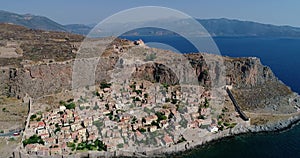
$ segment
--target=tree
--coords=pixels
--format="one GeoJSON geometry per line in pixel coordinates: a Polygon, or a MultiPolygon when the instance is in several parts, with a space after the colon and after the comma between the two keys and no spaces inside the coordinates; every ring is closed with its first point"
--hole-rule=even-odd
{"type": "Polygon", "coordinates": [[[202,105],[200,104],[198,108],[198,113],[201,113],[202,109],[202,105]]]}
{"type": "Polygon", "coordinates": [[[106,103],[105,106],[106,110],[109,110],[109,104],[106,103]]]}
{"type": "Polygon", "coordinates": [[[166,116],[160,112],[157,112],[154,114],[158,117],[157,122],[160,122],[162,120],[166,120],[167,118],[167,116],[166,116]]]}
{"type": "Polygon", "coordinates": [[[171,99],[169,98],[165,98],[165,102],[167,103],[170,102],[171,99]]]}
{"type": "Polygon", "coordinates": [[[202,120],[206,118],[202,115],[201,114],[198,118],[198,119],[202,119],[202,120]]]}
{"type": "Polygon", "coordinates": [[[146,123],[146,120],[143,116],[142,121],[144,123],[146,123]]]}
{"type": "Polygon", "coordinates": [[[93,108],[93,110],[95,110],[99,109],[99,106],[97,105],[96,104],[93,108]]]}
{"type": "Polygon", "coordinates": [[[138,95],[142,94],[142,90],[133,90],[134,93],[135,91],[138,95]]]}
{"type": "Polygon", "coordinates": [[[117,147],[119,148],[123,148],[124,146],[124,144],[122,143],[120,144],[118,144],[117,147]]]}
{"type": "Polygon", "coordinates": [[[149,94],[148,96],[148,93],[145,93],[144,96],[144,98],[148,98],[149,94]]]}
{"type": "Polygon", "coordinates": [[[163,83],[162,85],[167,91],[169,87],[169,85],[167,83],[163,83]]]}
{"type": "Polygon", "coordinates": [[[71,142],[67,142],[67,147],[71,148],[72,151],[75,150],[76,146],[76,144],[71,142]]]}
{"type": "Polygon", "coordinates": [[[106,88],[110,88],[111,87],[111,83],[102,82],[101,84],[100,82],[100,88],[102,89],[106,88]]]}
{"type": "Polygon", "coordinates": [[[2,108],[3,113],[4,112],[7,112],[7,109],[6,108],[2,108]]]}
{"type": "Polygon", "coordinates": [[[24,147],[28,144],[36,144],[34,143],[43,144],[44,146],[44,142],[41,138],[41,136],[34,135],[30,137],[31,138],[26,139],[23,141],[23,145],[24,147]]]}
{"type": "Polygon", "coordinates": [[[66,105],[65,105],[67,109],[75,109],[76,106],[74,102],[70,103],[66,105]]]}
{"type": "Polygon", "coordinates": [[[142,133],[146,132],[146,129],[142,128],[137,129],[142,133]]]}
{"type": "Polygon", "coordinates": [[[55,134],[60,131],[61,131],[61,128],[59,127],[57,127],[54,132],[55,134]]]}
{"type": "Polygon", "coordinates": [[[66,102],[61,100],[59,103],[61,105],[66,106],[66,102]]]}
{"type": "Polygon", "coordinates": [[[132,98],[134,102],[139,101],[141,101],[139,97],[132,97],[132,98]]]}
{"type": "Polygon", "coordinates": [[[205,98],[205,100],[204,107],[207,108],[209,107],[209,102],[207,98],[205,98]]]}
{"type": "Polygon", "coordinates": [[[32,121],[37,117],[36,114],[34,114],[30,116],[30,120],[32,121]]]}
{"type": "Polygon", "coordinates": [[[176,104],[178,100],[177,99],[172,97],[171,102],[172,104],[176,104]]]}
{"type": "Polygon", "coordinates": [[[153,126],[157,126],[158,129],[159,127],[159,123],[155,121],[152,121],[151,124],[153,126]]]}
{"type": "Polygon", "coordinates": [[[98,139],[93,143],[98,147],[98,151],[103,151],[101,150],[107,151],[107,145],[106,145],[101,141],[98,139]]]}
{"type": "Polygon", "coordinates": [[[100,97],[100,93],[98,91],[94,91],[93,94],[95,96],[96,96],[100,97]]]}
{"type": "Polygon", "coordinates": [[[135,124],[137,122],[137,118],[134,116],[131,122],[133,124],[135,124]]]}
{"type": "Polygon", "coordinates": [[[67,102],[69,103],[74,101],[74,99],[72,98],[70,99],[68,99],[67,102]]]}

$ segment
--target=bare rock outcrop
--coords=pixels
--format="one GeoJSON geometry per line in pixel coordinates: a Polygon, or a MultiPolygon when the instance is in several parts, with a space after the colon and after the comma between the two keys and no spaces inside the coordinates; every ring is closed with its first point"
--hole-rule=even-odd
{"type": "Polygon", "coordinates": [[[272,81],[277,82],[278,80],[274,75],[270,68],[266,66],[263,66],[258,58],[253,57],[245,58],[234,58],[224,57],[225,61],[226,70],[226,81],[228,85],[234,85],[235,87],[246,88],[250,88],[250,87],[259,85],[263,84],[268,81],[272,81]]]}
{"type": "MultiPolygon", "coordinates": [[[[22,97],[27,93],[33,97],[39,97],[45,95],[59,92],[71,88],[72,81],[73,61],[67,62],[58,62],[29,65],[19,68],[6,68],[2,67],[1,83],[2,91],[1,89],[2,94],[8,94],[12,96],[22,97]]],[[[243,58],[235,59],[226,57],[224,62],[226,69],[227,84],[231,84],[238,88],[248,88],[258,86],[266,83],[267,82],[279,82],[270,69],[262,65],[258,59],[254,58],[243,58]]],[[[166,83],[172,85],[178,84],[179,80],[171,69],[164,65],[159,63],[152,62],[139,66],[137,66],[135,71],[131,77],[145,79],[154,82],[166,83]]],[[[202,85],[210,86],[211,81],[211,75],[217,74],[216,70],[210,70],[206,63],[205,58],[201,55],[190,54],[192,55],[186,55],[192,66],[195,74],[198,78],[198,82],[202,85]]],[[[97,83],[110,80],[110,71],[114,69],[115,65],[119,59],[115,53],[109,56],[101,58],[95,72],[95,82],[97,83]]]]}

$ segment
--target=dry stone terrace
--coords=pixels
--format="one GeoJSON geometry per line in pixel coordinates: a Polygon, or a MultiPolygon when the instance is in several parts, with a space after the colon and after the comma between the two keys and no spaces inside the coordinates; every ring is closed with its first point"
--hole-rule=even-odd
{"type": "Polygon", "coordinates": [[[67,155],[84,150],[128,151],[151,150],[170,146],[191,141],[196,137],[203,137],[218,132],[218,129],[233,128],[240,119],[236,116],[231,116],[231,118],[226,120],[226,127],[223,123],[222,117],[227,118],[224,113],[228,111],[223,105],[214,101],[211,92],[200,86],[191,85],[171,86],[166,84],[154,83],[148,81],[131,79],[121,84],[101,83],[99,87],[88,87],[76,91],[73,98],[66,101],[61,101],[59,107],[46,111],[40,111],[30,116],[29,128],[25,130],[24,135],[25,141],[35,136],[41,139],[43,143],[34,143],[24,144],[23,150],[27,153],[33,155],[53,155],[60,154],[67,155]],[[96,141],[103,143],[103,149],[96,145],[96,141]],[[196,131],[197,135],[191,135],[191,130],[196,131]],[[95,88],[95,91],[91,91],[91,89],[95,88]]]}

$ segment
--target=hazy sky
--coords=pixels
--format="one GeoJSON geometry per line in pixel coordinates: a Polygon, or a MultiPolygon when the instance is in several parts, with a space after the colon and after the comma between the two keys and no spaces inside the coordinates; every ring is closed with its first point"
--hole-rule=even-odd
{"type": "Polygon", "coordinates": [[[300,21],[299,17],[300,13],[300,0],[252,0],[250,1],[242,0],[168,0],[106,0],[108,1],[100,0],[53,0],[0,0],[0,10],[5,10],[22,14],[29,13],[48,17],[62,24],[80,23],[85,24],[97,23],[109,16],[122,10],[140,6],[163,6],[179,10],[194,17],[206,19],[207,18],[227,18],[245,20],[281,25],[288,25],[300,27],[300,21]]]}

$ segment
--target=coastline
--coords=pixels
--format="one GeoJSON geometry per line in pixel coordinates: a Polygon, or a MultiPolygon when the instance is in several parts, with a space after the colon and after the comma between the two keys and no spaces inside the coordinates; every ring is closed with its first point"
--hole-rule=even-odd
{"type": "Polygon", "coordinates": [[[296,113],[295,115],[286,120],[281,120],[277,122],[264,125],[253,125],[246,127],[247,126],[242,126],[239,128],[236,127],[234,128],[221,131],[208,137],[200,138],[198,138],[198,141],[190,142],[188,148],[184,149],[183,146],[184,143],[184,147],[187,143],[187,142],[171,146],[171,147],[166,148],[162,148],[158,150],[148,151],[143,151],[138,154],[126,155],[122,154],[122,152],[118,153],[114,153],[117,155],[112,155],[110,156],[121,157],[142,157],[140,156],[147,157],[161,157],[178,156],[191,151],[201,146],[211,143],[219,141],[226,138],[233,137],[239,135],[254,133],[265,133],[278,132],[282,131],[289,130],[294,126],[300,123],[300,113],[296,113]]]}
{"type": "Polygon", "coordinates": [[[148,151],[142,151],[138,153],[126,153],[122,151],[110,153],[107,152],[103,155],[99,155],[95,153],[94,152],[95,155],[91,153],[84,156],[97,156],[120,157],[161,157],[178,156],[182,154],[182,153],[186,153],[199,147],[207,144],[231,137],[239,135],[254,133],[264,133],[277,132],[291,129],[293,126],[300,122],[300,113],[295,113],[295,115],[286,120],[282,120],[274,123],[263,125],[253,125],[246,127],[247,126],[242,126],[239,128],[235,127],[235,128],[225,130],[211,135],[207,137],[197,138],[199,140],[197,140],[193,142],[187,142],[174,145],[170,147],[164,148],[160,148],[156,150],[148,151]],[[189,145],[186,149],[185,147],[187,143],[189,143],[189,145]]]}
{"type": "MultiPolygon", "coordinates": [[[[240,135],[248,134],[263,133],[268,133],[279,132],[289,130],[295,126],[300,123],[300,113],[298,112],[293,115],[286,120],[281,120],[277,122],[263,125],[238,126],[231,129],[227,129],[211,135],[206,137],[201,137],[203,138],[198,137],[195,141],[191,142],[187,142],[181,143],[174,145],[169,146],[171,147],[163,147],[151,150],[151,151],[142,151],[138,152],[126,151],[103,152],[105,151],[97,152],[91,151],[84,153],[78,153],[74,155],[60,156],[62,155],[56,157],[60,157],[67,158],[96,157],[154,157],[164,157],[181,156],[187,154],[192,151],[204,145],[208,145],[208,144],[220,141],[224,139],[240,135]]],[[[36,156],[25,154],[20,151],[16,150],[13,154],[13,158],[26,158],[39,157],[36,156]]],[[[52,155],[48,158],[53,157],[52,155]]]]}
{"type": "Polygon", "coordinates": [[[233,128],[231,131],[230,135],[225,135],[222,137],[214,137],[216,138],[208,142],[195,146],[192,148],[188,149],[185,151],[180,151],[182,152],[168,154],[167,156],[179,156],[189,154],[191,151],[204,146],[205,145],[209,145],[210,143],[214,143],[224,140],[222,139],[230,138],[235,136],[251,134],[265,133],[266,134],[270,133],[283,132],[290,130],[294,127],[300,124],[300,113],[298,113],[286,120],[281,120],[275,123],[272,123],[264,125],[252,125],[248,127],[239,128],[237,129],[233,128]]]}

